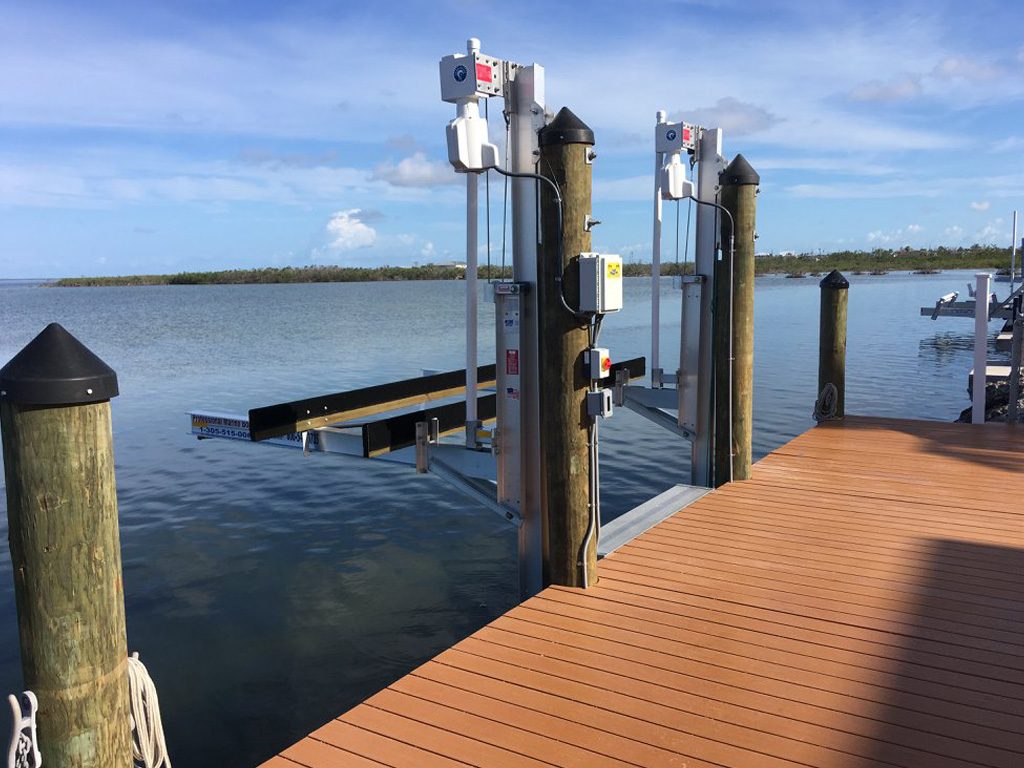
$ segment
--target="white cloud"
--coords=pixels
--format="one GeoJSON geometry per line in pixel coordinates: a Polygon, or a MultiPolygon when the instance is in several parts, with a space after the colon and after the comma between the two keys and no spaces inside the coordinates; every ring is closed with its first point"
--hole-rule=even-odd
{"type": "Polygon", "coordinates": [[[849,93],[850,98],[856,101],[875,102],[893,102],[909,100],[920,95],[922,91],[920,76],[907,74],[895,79],[886,81],[874,80],[855,86],[849,93]]]}
{"type": "Polygon", "coordinates": [[[971,82],[983,82],[998,79],[1003,75],[1003,70],[998,66],[962,56],[952,56],[944,59],[935,66],[933,73],[936,77],[946,80],[960,79],[971,82]]]}
{"type": "Polygon", "coordinates": [[[353,250],[372,246],[377,240],[377,231],[363,220],[363,210],[356,208],[335,212],[325,225],[322,245],[313,249],[312,256],[313,262],[323,257],[336,256],[340,253],[353,250]]]}
{"type": "Polygon", "coordinates": [[[867,233],[866,238],[869,243],[886,244],[908,245],[910,240],[910,235],[915,235],[923,231],[923,227],[916,224],[910,224],[904,228],[900,228],[890,232],[879,230],[875,230],[867,233]]]}
{"type": "Polygon", "coordinates": [[[430,161],[422,151],[417,151],[412,155],[403,159],[396,164],[389,162],[379,165],[373,173],[371,179],[384,181],[395,186],[404,187],[427,187],[460,183],[461,178],[447,162],[430,161]]]}
{"type": "Polygon", "coordinates": [[[944,235],[949,238],[955,241],[962,241],[966,232],[960,225],[953,225],[944,229],[944,235]]]}
{"type": "Polygon", "coordinates": [[[972,210],[981,212],[989,210],[991,206],[990,202],[986,201],[982,201],[978,202],[972,201],[969,206],[972,210]]]}
{"type": "Polygon", "coordinates": [[[990,149],[994,152],[1003,152],[1018,151],[1024,148],[1024,137],[1018,136],[1012,136],[995,142],[990,149]]]}
{"type": "Polygon", "coordinates": [[[989,222],[975,234],[975,241],[982,244],[1009,242],[1011,235],[1010,229],[1005,224],[1003,218],[997,218],[989,222]]]}
{"type": "Polygon", "coordinates": [[[673,119],[677,120],[682,119],[705,126],[719,127],[733,136],[745,136],[766,130],[776,119],[769,111],[760,106],[731,97],[719,98],[714,106],[693,108],[679,112],[673,119]]]}
{"type": "Polygon", "coordinates": [[[940,186],[913,183],[903,180],[893,180],[878,183],[860,182],[812,183],[792,185],[786,189],[789,193],[797,197],[837,199],[861,199],[915,197],[938,197],[945,193],[940,186]]]}
{"type": "Polygon", "coordinates": [[[421,256],[429,258],[434,256],[436,252],[433,242],[428,241],[422,246],[420,253],[421,256]]]}

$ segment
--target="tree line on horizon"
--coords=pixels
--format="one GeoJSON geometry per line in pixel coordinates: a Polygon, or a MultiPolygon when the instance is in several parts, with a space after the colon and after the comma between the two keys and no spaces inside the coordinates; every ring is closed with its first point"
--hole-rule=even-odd
{"type": "MultiPolygon", "coordinates": [[[[414,266],[349,267],[337,265],[324,265],[273,267],[211,271],[189,271],[176,274],[62,278],[49,284],[60,287],[232,284],[254,284],[450,280],[464,279],[465,268],[450,264],[426,264],[414,266]]],[[[1000,269],[1008,267],[1008,248],[976,244],[964,247],[877,249],[870,251],[848,250],[825,254],[763,255],[755,259],[755,274],[802,274],[837,270],[855,272],[908,271],[939,271],[949,269],[984,268],[1000,269]]],[[[511,268],[482,264],[479,268],[479,280],[511,279],[511,268]]],[[[626,277],[650,276],[651,263],[631,262],[623,265],[626,277]]],[[[692,263],[662,262],[661,273],[668,276],[692,272],[692,263]]]]}

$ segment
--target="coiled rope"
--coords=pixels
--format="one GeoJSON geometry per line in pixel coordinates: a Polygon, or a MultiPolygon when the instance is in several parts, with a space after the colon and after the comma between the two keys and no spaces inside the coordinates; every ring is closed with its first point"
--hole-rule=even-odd
{"type": "Polygon", "coordinates": [[[816,401],[813,414],[813,418],[818,422],[836,419],[838,400],[838,391],[835,384],[828,382],[823,388],[816,401]]]}
{"type": "Polygon", "coordinates": [[[138,653],[133,653],[128,660],[128,670],[133,738],[133,760],[142,768],[171,768],[162,725],[158,697],[154,683],[145,666],[139,658],[138,653]]]}

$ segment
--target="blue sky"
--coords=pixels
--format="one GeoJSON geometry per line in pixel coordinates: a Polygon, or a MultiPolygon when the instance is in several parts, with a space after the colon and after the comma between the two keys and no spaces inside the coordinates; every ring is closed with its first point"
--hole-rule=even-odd
{"type": "MultiPolygon", "coordinates": [[[[969,244],[976,241],[1009,245],[1011,211],[1024,205],[1024,4],[1006,2],[752,2],[705,0],[568,3],[402,2],[69,2],[0,2],[0,278],[117,274],[313,263],[400,264],[460,259],[464,237],[463,186],[445,162],[444,127],[454,110],[438,98],[437,60],[477,35],[489,55],[546,66],[549,107],[569,106],[593,128],[598,140],[594,195],[595,247],[640,260],[649,259],[653,114],[663,107],[672,117],[724,128],[726,155],[742,152],[762,175],[757,249],[769,251],[969,244]]],[[[500,231],[501,183],[492,183],[493,227],[500,231]]]]}

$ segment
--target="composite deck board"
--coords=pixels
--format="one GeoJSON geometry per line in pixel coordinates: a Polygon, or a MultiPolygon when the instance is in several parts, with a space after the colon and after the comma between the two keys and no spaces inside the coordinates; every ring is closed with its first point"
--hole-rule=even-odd
{"type": "Polygon", "coordinates": [[[1019,768],[1024,765],[1024,503],[1024,428],[850,417],[808,431],[755,464],[752,480],[714,490],[601,560],[599,584],[587,590],[550,587],[263,764],[263,768],[555,766],[721,768],[869,768],[1019,768]]]}

